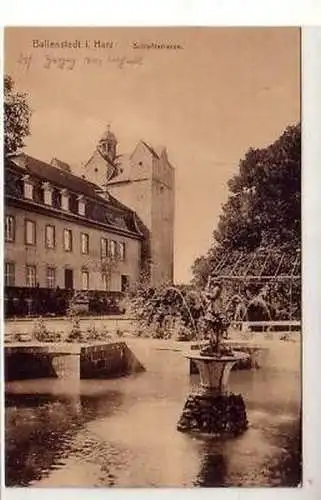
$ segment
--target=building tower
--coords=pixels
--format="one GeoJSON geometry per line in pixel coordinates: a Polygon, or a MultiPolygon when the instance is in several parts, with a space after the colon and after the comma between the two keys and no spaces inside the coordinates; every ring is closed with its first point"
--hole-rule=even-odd
{"type": "Polygon", "coordinates": [[[99,141],[94,152],[86,164],[84,165],[82,173],[84,178],[96,184],[102,188],[106,188],[107,179],[116,174],[117,166],[116,168],[117,146],[117,139],[110,129],[110,125],[108,125],[106,130],[99,141]]]}
{"type": "Polygon", "coordinates": [[[162,148],[157,152],[144,141],[140,141],[131,155],[119,157],[119,168],[117,174],[109,178],[107,187],[109,192],[120,201],[135,211],[144,225],[149,238],[150,280],[153,286],[168,282],[173,282],[174,238],[174,226],[175,180],[174,169],[168,159],[166,149],[162,148]]]}
{"type": "Polygon", "coordinates": [[[126,155],[117,155],[117,140],[109,127],[100,140],[95,151],[90,159],[84,167],[84,176],[90,181],[106,188],[110,194],[137,214],[142,232],[145,234],[145,242],[142,246],[142,264],[146,266],[147,262],[150,279],[150,283],[154,286],[164,283],[173,283],[174,261],[174,216],[175,194],[175,174],[173,166],[169,162],[166,149],[162,147],[157,151],[142,140],[138,143],[132,154],[126,155]]]}
{"type": "Polygon", "coordinates": [[[112,133],[110,129],[110,124],[109,126],[108,124],[107,129],[99,141],[97,148],[101,155],[109,162],[113,164],[116,158],[117,142],[116,136],[112,133]]]}

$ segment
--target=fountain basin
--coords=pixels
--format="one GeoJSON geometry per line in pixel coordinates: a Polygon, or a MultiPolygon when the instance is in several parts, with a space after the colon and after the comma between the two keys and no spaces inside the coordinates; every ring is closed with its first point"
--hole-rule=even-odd
{"type": "MultiPolygon", "coordinates": [[[[247,354],[247,357],[238,359],[237,363],[232,366],[233,369],[256,369],[260,368],[265,364],[270,347],[266,341],[262,340],[259,343],[257,340],[231,339],[225,339],[222,343],[223,345],[231,348],[234,352],[247,354]]],[[[206,342],[200,342],[191,345],[191,350],[195,351],[199,351],[202,346],[206,342]]],[[[191,364],[190,373],[198,373],[198,368],[191,358],[191,364]]]]}
{"type": "Polygon", "coordinates": [[[199,353],[195,352],[185,354],[185,356],[196,364],[200,374],[200,389],[203,393],[206,392],[220,394],[227,394],[228,390],[228,382],[231,371],[236,362],[248,359],[249,355],[241,352],[233,351],[233,355],[213,356],[204,356],[199,353]]]}

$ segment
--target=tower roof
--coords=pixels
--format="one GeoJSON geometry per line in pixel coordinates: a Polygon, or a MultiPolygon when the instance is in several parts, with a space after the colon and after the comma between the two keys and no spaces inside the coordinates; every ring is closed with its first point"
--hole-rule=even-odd
{"type": "Polygon", "coordinates": [[[101,138],[100,141],[109,141],[117,143],[117,139],[115,135],[111,130],[110,128],[110,124],[108,124],[106,129],[101,138]]]}
{"type": "Polygon", "coordinates": [[[159,159],[159,155],[156,152],[148,143],[143,140],[139,141],[142,143],[144,147],[148,149],[148,150],[152,155],[155,158],[159,159]]]}

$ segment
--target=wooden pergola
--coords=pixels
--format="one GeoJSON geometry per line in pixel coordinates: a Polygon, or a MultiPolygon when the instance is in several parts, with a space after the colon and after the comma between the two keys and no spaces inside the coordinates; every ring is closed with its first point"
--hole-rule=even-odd
{"type": "Polygon", "coordinates": [[[241,294],[241,287],[246,287],[255,285],[258,290],[262,290],[267,287],[271,290],[275,289],[279,286],[285,285],[288,292],[288,320],[292,321],[293,297],[293,289],[297,291],[301,284],[301,253],[300,249],[293,251],[286,251],[276,250],[272,248],[261,248],[252,252],[239,251],[227,252],[219,259],[214,264],[212,274],[220,281],[235,292],[241,294]]]}

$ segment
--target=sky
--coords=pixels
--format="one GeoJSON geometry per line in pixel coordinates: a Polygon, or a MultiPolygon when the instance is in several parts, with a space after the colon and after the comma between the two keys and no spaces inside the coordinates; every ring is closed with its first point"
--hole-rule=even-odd
{"type": "Polygon", "coordinates": [[[175,242],[174,273],[176,282],[187,282],[191,277],[191,266],[197,257],[206,253],[212,242],[212,234],[217,224],[221,209],[228,196],[227,181],[237,172],[239,162],[250,147],[264,147],[275,141],[287,126],[296,123],[300,117],[300,31],[296,28],[7,28],[5,35],[5,72],[13,77],[18,90],[27,92],[32,109],[31,135],[26,142],[26,153],[48,162],[53,156],[69,163],[76,173],[92,153],[108,123],[118,139],[118,153],[130,153],[141,138],[155,147],[166,146],[169,158],[176,172],[175,242]],[[46,40],[76,42],[81,48],[40,48],[40,42],[46,40]],[[141,45],[148,42],[178,45],[182,48],[160,49],[134,49],[133,44],[141,45]]]}

